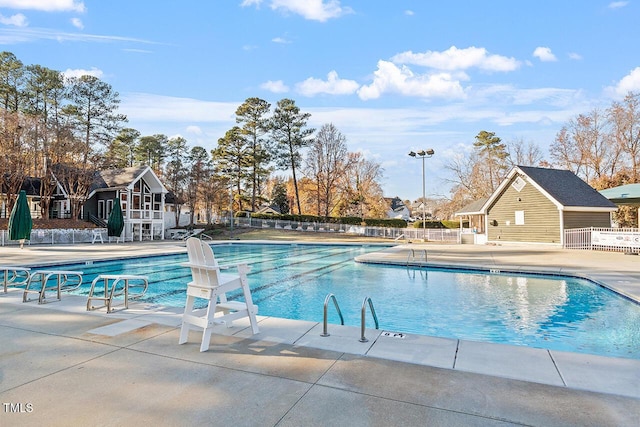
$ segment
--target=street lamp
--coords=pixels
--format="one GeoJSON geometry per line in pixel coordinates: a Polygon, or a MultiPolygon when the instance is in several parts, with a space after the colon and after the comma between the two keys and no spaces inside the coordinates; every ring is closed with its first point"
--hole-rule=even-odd
{"type": "Polygon", "coordinates": [[[426,211],[425,176],[425,158],[429,158],[433,156],[435,152],[432,148],[425,150],[421,150],[417,152],[411,151],[407,154],[414,158],[422,158],[422,190],[423,196],[422,209],[423,213],[422,217],[423,227],[423,240],[425,240],[426,226],[426,211]]]}

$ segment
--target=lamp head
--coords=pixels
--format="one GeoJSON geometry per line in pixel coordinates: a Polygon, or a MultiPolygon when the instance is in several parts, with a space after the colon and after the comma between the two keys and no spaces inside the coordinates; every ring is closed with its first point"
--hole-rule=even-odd
{"type": "Polygon", "coordinates": [[[412,151],[411,151],[407,154],[412,157],[416,157],[416,153],[412,151]]]}
{"type": "Polygon", "coordinates": [[[426,154],[430,156],[434,155],[434,153],[435,153],[433,149],[429,148],[431,149],[426,150],[426,154]]]}

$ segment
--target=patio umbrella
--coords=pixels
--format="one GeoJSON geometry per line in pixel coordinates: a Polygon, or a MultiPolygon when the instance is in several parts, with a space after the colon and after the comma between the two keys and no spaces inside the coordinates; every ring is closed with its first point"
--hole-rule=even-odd
{"type": "Polygon", "coordinates": [[[120,237],[122,233],[124,226],[124,220],[120,202],[120,198],[115,198],[113,207],[108,219],[107,226],[108,236],[120,237]]]}
{"type": "Polygon", "coordinates": [[[18,198],[11,212],[8,225],[9,233],[9,240],[20,240],[20,247],[22,250],[25,239],[30,239],[31,231],[33,226],[31,215],[27,201],[26,193],[23,189],[19,194],[18,198]]]}

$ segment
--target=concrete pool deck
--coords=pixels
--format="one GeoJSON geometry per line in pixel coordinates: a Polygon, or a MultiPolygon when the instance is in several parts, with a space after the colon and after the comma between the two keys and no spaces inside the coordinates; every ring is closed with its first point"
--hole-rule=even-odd
{"type": "MultiPolygon", "coordinates": [[[[367,329],[368,343],[359,343],[360,329],[329,325],[330,337],[319,337],[322,324],[260,317],[261,334],[252,336],[242,321],[232,329],[219,328],[208,352],[199,353],[199,334],[193,331],[188,344],[177,346],[180,311],[137,306],[107,315],[103,310],[85,312],[86,298],[64,295],[62,300],[42,305],[21,302],[21,291],[0,294],[0,401],[0,425],[124,425],[148,421],[158,425],[233,424],[238,425],[591,425],[635,425],[640,414],[640,360],[591,356],[582,354],[410,335],[403,338],[367,329]]],[[[412,243],[366,255],[367,261],[405,263],[412,248],[418,260],[423,249],[427,249],[428,263],[433,265],[575,274],[603,282],[636,299],[640,293],[640,257],[614,253],[571,251],[550,247],[508,246],[420,245],[412,243]]],[[[185,252],[184,242],[149,242],[128,244],[14,247],[0,247],[0,265],[29,265],[165,253],[185,252]]]]}

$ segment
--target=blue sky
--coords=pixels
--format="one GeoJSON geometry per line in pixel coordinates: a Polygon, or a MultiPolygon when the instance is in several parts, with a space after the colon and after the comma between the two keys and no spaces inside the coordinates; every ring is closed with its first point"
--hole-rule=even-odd
{"type": "Polygon", "coordinates": [[[38,64],[73,75],[90,73],[109,83],[121,96],[120,112],[128,116],[130,126],[146,135],[160,133],[185,136],[191,146],[200,145],[210,150],[234,123],[234,110],[248,97],[261,97],[274,105],[280,98],[293,98],[303,111],[311,113],[310,125],[317,128],[331,121],[346,137],[349,151],[359,151],[384,167],[384,195],[415,199],[422,194],[422,164],[406,154],[411,150],[433,148],[437,154],[427,161],[427,195],[448,196],[450,175],[443,166],[453,157],[471,150],[475,135],[482,130],[494,132],[506,142],[517,139],[535,142],[545,150],[568,119],[596,108],[606,108],[629,91],[640,91],[640,1],[556,0],[434,1],[410,0],[153,0],[0,0],[0,49],[12,52],[26,64],[38,64]]]}

